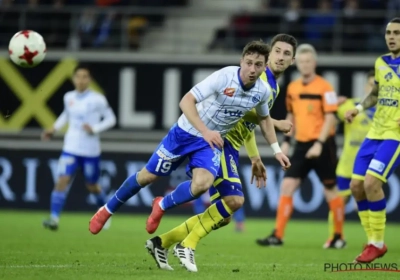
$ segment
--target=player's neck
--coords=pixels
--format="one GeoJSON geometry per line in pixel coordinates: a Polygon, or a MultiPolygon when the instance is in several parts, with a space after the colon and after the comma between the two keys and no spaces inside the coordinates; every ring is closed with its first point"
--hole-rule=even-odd
{"type": "Polygon", "coordinates": [[[82,90],[76,89],[75,90],[78,94],[82,94],[86,93],[88,89],[87,88],[82,90]]]}
{"type": "Polygon", "coordinates": [[[391,56],[394,60],[395,59],[400,57],[400,51],[395,53],[393,52],[391,52],[391,56]]]}
{"type": "Polygon", "coordinates": [[[302,78],[302,83],[304,84],[308,84],[315,79],[316,75],[316,73],[313,73],[309,75],[303,75],[302,78]]]}
{"type": "Polygon", "coordinates": [[[282,72],[278,72],[280,73],[275,72],[272,67],[271,68],[269,64],[268,63],[267,67],[271,72],[277,81],[277,79],[284,73],[282,72]]]}

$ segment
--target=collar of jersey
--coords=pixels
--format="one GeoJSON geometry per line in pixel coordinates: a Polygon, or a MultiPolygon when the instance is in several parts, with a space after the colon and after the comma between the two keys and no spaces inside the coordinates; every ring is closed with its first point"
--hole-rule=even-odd
{"type": "Polygon", "coordinates": [[[272,89],[273,95],[273,100],[275,100],[277,95],[277,82],[275,77],[269,68],[267,67],[265,71],[267,78],[269,84],[273,90],[272,89]]]}
{"type": "Polygon", "coordinates": [[[81,93],[77,91],[75,91],[76,93],[76,97],[79,98],[83,98],[87,96],[90,91],[88,88],[86,91],[85,89],[85,91],[81,93]]]}
{"type": "Polygon", "coordinates": [[[240,73],[240,69],[242,68],[239,68],[237,73],[238,79],[240,85],[243,90],[244,91],[248,91],[252,89],[255,85],[257,83],[255,83],[250,87],[245,87],[245,86],[242,80],[241,81],[240,73]]]}

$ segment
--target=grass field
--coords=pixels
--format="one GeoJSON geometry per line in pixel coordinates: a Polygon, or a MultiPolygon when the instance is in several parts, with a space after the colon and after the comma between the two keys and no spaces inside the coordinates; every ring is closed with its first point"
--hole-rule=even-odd
{"type": "MultiPolygon", "coordinates": [[[[349,244],[347,248],[342,250],[323,250],[322,246],[327,236],[326,223],[310,221],[293,221],[289,224],[284,248],[261,248],[254,243],[255,239],[268,234],[273,225],[272,220],[248,220],[245,233],[235,233],[232,225],[214,232],[202,241],[196,252],[196,260],[199,273],[189,273],[182,268],[174,257],[170,254],[170,264],[174,267],[175,271],[162,271],[157,268],[153,260],[144,248],[144,242],[149,236],[144,229],[146,216],[118,215],[113,218],[111,229],[94,236],[89,233],[87,224],[92,214],[63,214],[59,232],[51,232],[42,228],[41,222],[47,213],[29,212],[0,211],[0,279],[20,279],[29,280],[58,279],[83,280],[146,279],[205,279],[296,279],[336,279],[340,277],[347,279],[400,279],[400,273],[367,271],[333,273],[324,271],[324,263],[350,263],[360,251],[365,238],[361,227],[356,223],[346,223],[346,238],[349,244]]],[[[389,250],[387,254],[380,262],[400,264],[400,245],[397,225],[392,224],[387,226],[386,239],[389,250]]],[[[165,217],[158,231],[160,233],[182,222],[184,217],[165,217]]]]}

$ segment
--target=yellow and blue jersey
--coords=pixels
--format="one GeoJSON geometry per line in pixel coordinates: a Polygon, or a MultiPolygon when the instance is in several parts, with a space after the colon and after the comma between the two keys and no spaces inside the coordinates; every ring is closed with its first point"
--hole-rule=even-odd
{"type": "MultiPolygon", "coordinates": [[[[257,116],[254,109],[248,113],[247,113],[246,117],[246,121],[242,118],[238,123],[232,130],[228,132],[226,138],[232,145],[236,150],[240,150],[240,148],[245,144],[245,140],[248,144],[253,136],[255,140],[254,130],[256,126],[257,120],[257,116]],[[253,118],[253,122],[248,120],[252,120],[253,118]]],[[[269,98],[268,105],[270,109],[271,109],[276,99],[279,94],[279,86],[276,80],[271,71],[267,68],[262,74],[260,78],[269,84],[272,90],[272,93],[269,98]]],[[[255,155],[249,155],[250,157],[255,155]]]]}
{"type": "Polygon", "coordinates": [[[383,140],[396,140],[400,141],[400,129],[397,121],[400,119],[400,112],[399,108],[400,96],[400,58],[393,59],[389,53],[378,58],[375,63],[375,82],[379,88],[379,92],[376,112],[375,112],[371,128],[367,136],[368,139],[383,140]]]}
{"type": "Polygon", "coordinates": [[[373,117],[375,111],[375,107],[369,109],[364,111],[355,118],[352,123],[348,123],[344,121],[345,113],[350,110],[354,108],[359,103],[359,99],[347,99],[343,104],[338,107],[337,116],[340,121],[344,122],[344,138],[343,149],[337,166],[336,171],[337,176],[347,178],[351,178],[352,173],[355,159],[359,149],[370,129],[373,117]]]}

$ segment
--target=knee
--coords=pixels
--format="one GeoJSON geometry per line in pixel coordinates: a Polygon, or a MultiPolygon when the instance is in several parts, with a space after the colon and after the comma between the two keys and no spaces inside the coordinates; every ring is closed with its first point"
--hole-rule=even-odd
{"type": "Polygon", "coordinates": [[[58,191],[64,191],[66,190],[68,185],[70,181],[70,177],[68,176],[62,176],[61,178],[60,176],[55,186],[55,190],[58,191]]]}
{"type": "Polygon", "coordinates": [[[377,178],[373,176],[371,176],[367,174],[366,178],[365,176],[364,187],[363,185],[364,189],[365,192],[370,194],[379,192],[381,188],[382,182],[377,178]]]}
{"type": "Polygon", "coordinates": [[[136,174],[130,175],[133,176],[138,176],[135,178],[137,181],[137,182],[139,185],[144,187],[157,180],[158,176],[149,172],[145,167],[143,169],[136,174]]]}
{"type": "Polygon", "coordinates": [[[206,171],[207,172],[201,172],[193,173],[192,184],[192,188],[191,186],[194,195],[197,195],[205,193],[210,188],[213,183],[214,179],[213,175],[210,172],[206,171]]]}
{"type": "Polygon", "coordinates": [[[240,196],[227,196],[229,197],[224,197],[223,199],[225,203],[230,209],[233,212],[237,211],[239,209],[243,206],[245,200],[244,197],[240,196]]]}
{"type": "Polygon", "coordinates": [[[297,188],[300,183],[300,179],[288,178],[284,178],[281,187],[281,195],[286,196],[293,196],[293,195],[297,188]]]}
{"type": "Polygon", "coordinates": [[[352,193],[352,194],[355,198],[357,200],[363,199],[365,195],[364,186],[364,182],[359,180],[352,179],[350,183],[350,189],[352,193]]]}

